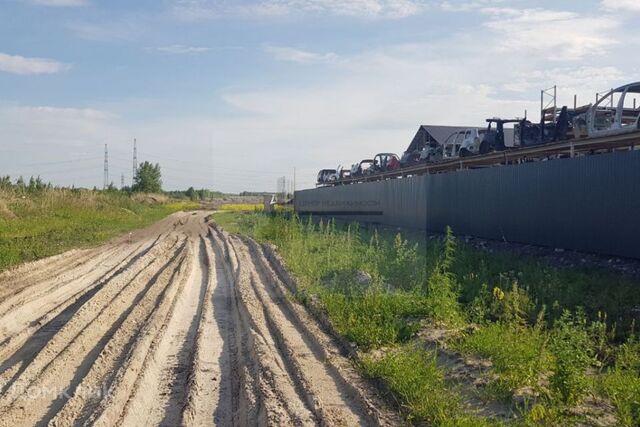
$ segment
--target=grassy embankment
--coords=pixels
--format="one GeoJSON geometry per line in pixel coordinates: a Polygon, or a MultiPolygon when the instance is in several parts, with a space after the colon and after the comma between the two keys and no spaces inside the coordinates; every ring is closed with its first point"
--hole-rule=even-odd
{"type": "Polygon", "coordinates": [[[324,306],[336,330],[357,345],[362,374],[383,382],[408,420],[419,425],[569,425],[577,423],[632,426],[640,424],[640,344],[634,334],[632,316],[640,305],[640,284],[608,272],[557,268],[536,260],[504,254],[491,254],[457,244],[451,236],[443,240],[409,240],[397,235],[360,230],[357,225],[315,224],[282,215],[270,216],[258,213],[237,214],[226,212],[214,215],[217,222],[231,231],[248,233],[260,241],[274,243],[300,284],[299,301],[317,300],[324,306]],[[467,377],[452,374],[451,367],[441,361],[442,356],[460,354],[489,362],[488,367],[480,370],[470,366],[467,377]],[[481,408],[502,407],[494,418],[481,408]],[[435,347],[427,336],[435,335],[440,336],[435,347]]]}
{"type": "Polygon", "coordinates": [[[144,195],[130,196],[126,193],[60,189],[44,189],[37,191],[9,190],[0,191],[0,271],[20,263],[60,253],[68,249],[95,245],[121,233],[148,225],[176,211],[198,206],[189,202],[172,202],[163,196],[148,197],[144,195]]]}
{"type": "Polygon", "coordinates": [[[227,230],[234,232],[240,232],[238,221],[240,217],[239,213],[245,213],[258,212],[263,210],[263,204],[225,204],[219,207],[219,211],[215,213],[216,222],[221,225],[227,230]]]}

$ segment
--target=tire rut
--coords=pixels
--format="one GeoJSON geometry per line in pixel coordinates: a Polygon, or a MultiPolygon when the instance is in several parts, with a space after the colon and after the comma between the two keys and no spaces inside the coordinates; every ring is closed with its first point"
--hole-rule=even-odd
{"type": "Polygon", "coordinates": [[[7,298],[16,296],[32,285],[59,275],[81,266],[92,259],[96,252],[108,249],[106,246],[98,249],[72,250],[61,254],[29,263],[4,272],[0,274],[0,303],[3,304],[7,298]]]}
{"type": "MultiPolygon", "coordinates": [[[[44,294],[34,298],[29,306],[35,308],[21,317],[15,314],[0,316],[0,322],[10,322],[14,330],[18,332],[4,338],[0,344],[0,361],[8,350],[16,346],[15,342],[20,342],[20,338],[32,334],[37,329],[42,328],[54,331],[56,324],[60,324],[61,319],[57,319],[58,316],[82,299],[89,293],[102,286],[107,282],[130,267],[138,259],[148,252],[157,243],[155,242],[140,252],[141,245],[126,255],[117,257],[113,267],[109,268],[100,262],[90,265],[96,269],[83,276],[76,277],[73,281],[77,282],[73,289],[80,289],[73,293],[69,293],[66,298],[56,298],[51,295],[44,294]],[[52,325],[48,324],[52,318],[57,322],[52,325]]],[[[69,285],[70,281],[59,283],[59,287],[69,285]]],[[[25,312],[24,307],[21,312],[25,312]]]]}
{"type": "Polygon", "coordinates": [[[224,301],[227,296],[219,295],[219,290],[224,288],[224,284],[218,278],[220,274],[221,265],[212,248],[210,238],[201,236],[201,249],[204,253],[204,263],[208,274],[202,278],[206,281],[206,289],[203,300],[201,315],[196,336],[187,387],[187,398],[182,410],[182,425],[187,426],[207,425],[213,423],[217,425],[231,425],[229,416],[232,412],[230,401],[227,397],[231,395],[231,390],[222,383],[222,371],[229,375],[229,353],[226,341],[222,338],[222,333],[226,328],[228,320],[225,315],[228,312],[217,305],[214,313],[214,296],[216,301],[224,301]]]}
{"type": "Polygon", "coordinates": [[[56,413],[50,410],[50,414],[56,422],[73,419],[78,424],[80,420],[86,420],[96,416],[96,411],[105,400],[109,398],[114,391],[113,386],[121,369],[126,365],[128,356],[140,338],[148,328],[148,323],[165,298],[171,303],[171,289],[175,286],[186,256],[183,242],[171,256],[168,261],[164,261],[159,270],[149,270],[153,275],[144,279],[145,287],[136,295],[136,299],[119,315],[116,321],[100,340],[94,349],[90,359],[85,360],[83,374],[75,376],[76,389],[88,391],[93,393],[75,393],[68,399],[64,399],[59,403],[64,404],[56,413]]]}
{"type": "Polygon", "coordinates": [[[135,389],[125,408],[124,416],[119,423],[123,425],[179,425],[182,416],[181,409],[185,405],[191,369],[193,364],[196,336],[201,319],[209,282],[209,276],[204,243],[201,239],[199,242],[191,242],[189,250],[193,253],[188,280],[178,296],[165,326],[154,343],[145,362],[144,369],[135,385],[135,389]]]}
{"type": "Polygon", "coordinates": [[[164,265],[153,268],[153,263],[142,266],[142,270],[127,270],[133,277],[118,276],[118,280],[111,281],[104,287],[49,340],[46,345],[29,363],[22,373],[12,384],[7,394],[0,399],[0,418],[13,420],[17,423],[32,424],[41,416],[46,419],[60,409],[68,397],[72,395],[80,382],[109,340],[110,336],[124,329],[123,324],[136,309],[143,299],[153,297],[153,293],[149,294],[160,275],[173,264],[182,251],[181,247],[176,249],[170,260],[164,262],[160,259],[153,261],[164,265]],[[31,408],[27,413],[20,408],[27,402],[32,403],[35,408],[49,408],[45,415],[31,408]],[[32,398],[34,394],[43,394],[36,399],[32,398]]]}
{"type": "MultiPolygon", "coordinates": [[[[117,280],[127,280],[127,276],[135,278],[143,270],[139,269],[150,262],[143,262],[137,269],[134,264],[152,249],[153,245],[130,258],[128,257],[98,281],[89,287],[77,293],[82,295],[76,299],[72,297],[73,302],[65,301],[53,310],[40,318],[29,327],[2,348],[0,355],[7,354],[10,350],[15,352],[0,365],[0,378],[4,384],[1,391],[4,393],[40,353],[45,348],[51,356],[52,350],[51,345],[55,336],[58,344],[63,340],[70,340],[71,336],[67,324],[73,316],[77,316],[74,320],[75,325],[80,324],[83,315],[100,313],[92,310],[97,307],[95,301],[91,301],[91,307],[83,309],[84,304],[90,301],[105,285],[117,280]],[[5,372],[12,372],[11,367],[18,363],[22,364],[9,380],[5,372]],[[37,329],[38,325],[42,325],[37,329]]],[[[115,296],[120,294],[127,287],[122,287],[115,296]]],[[[117,285],[111,285],[111,289],[117,289],[117,285]]]]}
{"type": "Polygon", "coordinates": [[[287,298],[294,288],[260,246],[248,238],[234,237],[207,223],[206,212],[176,214],[150,227],[97,248],[72,251],[0,274],[0,426],[162,425],[166,426],[323,425],[388,425],[375,407],[378,401],[369,399],[371,394],[331,337],[322,330],[304,308],[287,298]]]}
{"type": "Polygon", "coordinates": [[[236,247],[243,265],[248,266],[251,278],[250,283],[256,298],[262,307],[267,333],[273,337],[275,348],[282,356],[290,376],[297,386],[299,396],[312,410],[321,425],[375,425],[379,422],[370,415],[358,397],[357,390],[350,386],[331,363],[331,358],[336,357],[327,353],[295,315],[287,308],[287,296],[278,292],[274,283],[277,279],[273,273],[264,271],[265,267],[255,252],[243,241],[233,237],[230,242],[236,247]]]}

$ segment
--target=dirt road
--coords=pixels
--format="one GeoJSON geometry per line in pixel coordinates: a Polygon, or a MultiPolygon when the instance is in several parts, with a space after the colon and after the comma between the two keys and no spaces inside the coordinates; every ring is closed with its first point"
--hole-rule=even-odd
{"type": "Polygon", "coordinates": [[[390,422],[376,409],[375,398],[331,340],[300,305],[292,302],[272,258],[266,257],[262,247],[247,239],[231,236],[207,224],[205,213],[181,213],[96,249],[71,251],[58,256],[34,262],[0,275],[0,426],[47,425],[223,425],[378,425],[390,422]]]}

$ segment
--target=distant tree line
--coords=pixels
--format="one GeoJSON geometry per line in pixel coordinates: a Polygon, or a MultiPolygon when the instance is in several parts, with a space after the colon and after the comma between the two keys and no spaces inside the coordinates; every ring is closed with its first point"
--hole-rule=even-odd
{"type": "Polygon", "coordinates": [[[54,188],[51,183],[45,183],[39,176],[34,178],[33,176],[27,181],[21,176],[14,181],[13,183],[10,176],[8,175],[0,177],[0,190],[10,191],[9,190],[24,192],[39,192],[54,188]]]}
{"type": "Polygon", "coordinates": [[[210,199],[223,197],[227,194],[221,192],[207,189],[201,189],[197,190],[193,187],[190,187],[186,190],[168,191],[167,194],[172,197],[179,199],[188,199],[194,201],[199,201],[210,200],[210,199]]]}
{"type": "MultiPolygon", "coordinates": [[[[132,187],[126,186],[119,190],[112,181],[104,190],[110,192],[121,192],[130,193],[134,192],[155,193],[162,193],[162,187],[161,169],[159,163],[153,164],[146,161],[139,165],[132,187]]],[[[36,177],[31,177],[26,181],[21,175],[14,182],[9,175],[0,176],[0,190],[8,191],[29,192],[40,192],[52,189],[58,189],[63,188],[58,186],[54,187],[51,183],[47,183],[42,180],[40,176],[36,177]]],[[[93,187],[93,191],[100,191],[97,187],[93,187]]],[[[73,185],[70,189],[74,190],[73,185]]]]}
{"type": "MultiPolygon", "coordinates": [[[[162,193],[162,177],[161,168],[158,163],[153,164],[147,161],[139,164],[132,186],[125,186],[119,189],[112,181],[107,187],[102,190],[94,186],[92,191],[99,191],[132,193],[140,192],[145,193],[162,193]]],[[[4,176],[0,176],[0,190],[27,192],[38,192],[61,187],[54,187],[51,183],[47,183],[42,180],[40,176],[34,177],[33,176],[26,180],[20,175],[14,182],[9,175],[4,176]]],[[[166,191],[165,193],[171,197],[179,199],[188,199],[194,201],[202,201],[234,195],[229,193],[206,189],[196,189],[192,186],[185,190],[166,191]]],[[[271,195],[271,193],[265,192],[255,192],[243,191],[237,195],[244,196],[254,196],[271,195]]],[[[73,186],[69,189],[76,190],[73,186]]]]}
{"type": "Polygon", "coordinates": [[[240,193],[239,192],[239,196],[262,196],[266,195],[270,196],[274,193],[270,192],[254,192],[244,191],[240,193]]]}

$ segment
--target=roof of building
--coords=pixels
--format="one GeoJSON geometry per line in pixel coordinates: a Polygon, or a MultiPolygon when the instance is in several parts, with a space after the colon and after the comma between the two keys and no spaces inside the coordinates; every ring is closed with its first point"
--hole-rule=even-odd
{"type": "MultiPolygon", "coordinates": [[[[406,151],[412,151],[416,149],[417,145],[426,141],[426,135],[429,135],[433,139],[440,144],[444,144],[445,140],[454,133],[467,130],[468,129],[486,129],[486,127],[466,126],[451,126],[429,125],[421,125],[406,151]]],[[[505,141],[513,141],[514,135],[514,128],[504,128],[505,136],[505,141]]]]}

